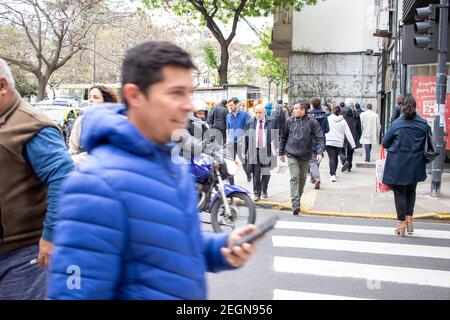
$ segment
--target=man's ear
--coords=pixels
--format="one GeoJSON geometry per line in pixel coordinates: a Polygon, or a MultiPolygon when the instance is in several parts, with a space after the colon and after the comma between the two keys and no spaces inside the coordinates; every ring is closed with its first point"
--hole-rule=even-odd
{"type": "Polygon", "coordinates": [[[122,91],[124,97],[129,107],[139,108],[141,104],[143,98],[145,98],[143,93],[141,91],[138,86],[134,84],[128,83],[123,86],[122,91]]]}
{"type": "Polygon", "coordinates": [[[0,94],[6,94],[7,91],[9,86],[8,83],[4,77],[0,76],[0,94]]]}

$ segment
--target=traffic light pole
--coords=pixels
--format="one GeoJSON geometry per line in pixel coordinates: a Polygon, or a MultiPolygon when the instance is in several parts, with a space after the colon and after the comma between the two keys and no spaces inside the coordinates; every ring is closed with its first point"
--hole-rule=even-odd
{"type": "Polygon", "coordinates": [[[439,47],[436,86],[436,104],[439,110],[435,110],[435,115],[433,121],[433,141],[440,155],[432,162],[432,173],[431,196],[436,197],[440,197],[441,193],[441,181],[445,156],[444,135],[445,109],[446,90],[447,80],[447,70],[446,66],[447,54],[448,15],[449,5],[449,0],[441,0],[439,8],[439,47]]]}

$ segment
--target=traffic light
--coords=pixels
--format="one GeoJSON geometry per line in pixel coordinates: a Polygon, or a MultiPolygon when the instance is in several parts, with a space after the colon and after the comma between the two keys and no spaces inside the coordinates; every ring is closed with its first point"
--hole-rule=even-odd
{"type": "Polygon", "coordinates": [[[416,22],[414,26],[414,32],[417,34],[414,38],[414,44],[417,48],[430,49],[435,49],[436,45],[436,5],[432,4],[426,7],[417,8],[415,11],[415,20],[420,22],[416,22]]]}

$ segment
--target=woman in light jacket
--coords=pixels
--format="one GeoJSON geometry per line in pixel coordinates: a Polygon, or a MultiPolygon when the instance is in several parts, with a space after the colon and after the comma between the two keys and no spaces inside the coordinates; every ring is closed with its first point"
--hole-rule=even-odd
{"type": "Polygon", "coordinates": [[[426,180],[426,165],[424,153],[425,141],[429,128],[427,122],[416,113],[416,102],[412,95],[408,94],[405,98],[402,108],[403,114],[395,121],[391,125],[387,131],[383,139],[382,144],[388,152],[385,164],[383,179],[384,184],[392,185],[393,189],[398,221],[398,225],[394,232],[400,236],[405,236],[405,228],[411,235],[413,231],[412,219],[415,204],[417,183],[426,180]]]}
{"type": "MultiPolygon", "coordinates": [[[[81,124],[83,116],[84,115],[80,115],[76,120],[70,135],[69,142],[69,152],[75,164],[78,165],[81,161],[85,159],[86,155],[80,141],[81,133],[81,124]]],[[[106,103],[117,103],[119,100],[116,94],[113,89],[101,85],[97,85],[92,87],[89,91],[89,105],[92,105],[106,103]]]]}
{"type": "Polygon", "coordinates": [[[353,149],[355,149],[356,145],[349,127],[342,115],[340,115],[342,109],[336,105],[332,109],[332,114],[328,116],[328,121],[330,130],[325,135],[326,139],[326,148],[329,158],[330,173],[332,182],[336,182],[336,172],[338,164],[338,157],[343,147],[345,138],[347,139],[353,149]]]}

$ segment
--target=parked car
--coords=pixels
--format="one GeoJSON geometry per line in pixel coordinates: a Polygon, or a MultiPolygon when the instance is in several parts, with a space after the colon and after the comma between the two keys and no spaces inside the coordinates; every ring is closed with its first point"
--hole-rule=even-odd
{"type": "Polygon", "coordinates": [[[80,112],[79,108],[72,107],[55,104],[50,100],[42,101],[36,104],[35,108],[44,114],[58,125],[61,129],[64,135],[64,139],[67,145],[73,125],[80,112]]]}

